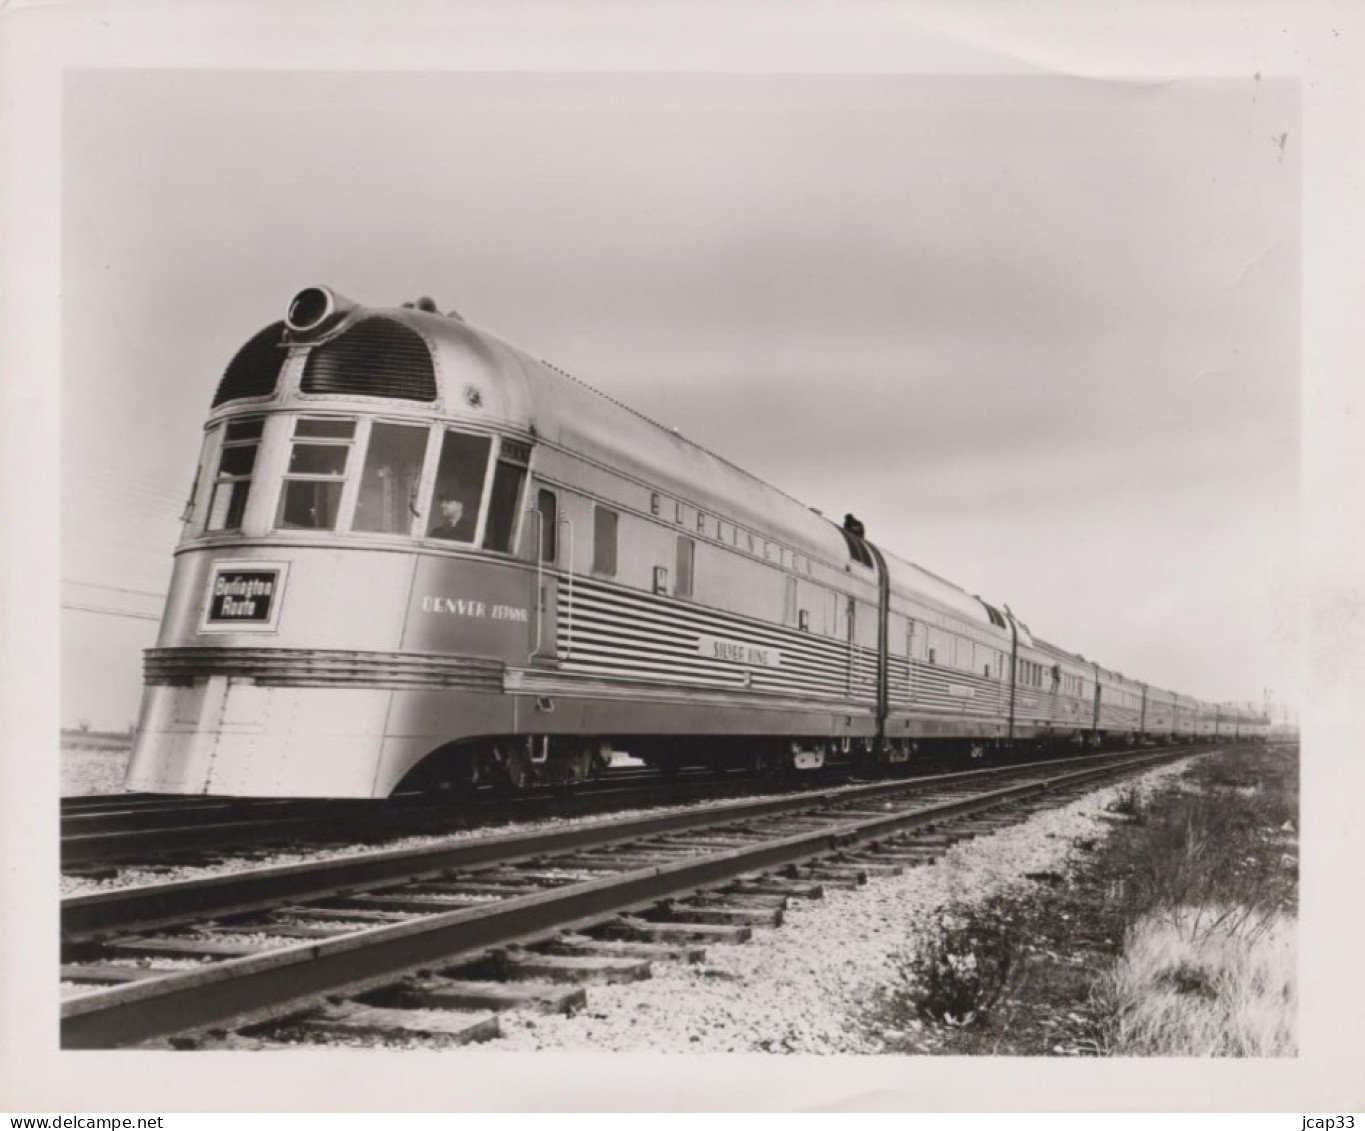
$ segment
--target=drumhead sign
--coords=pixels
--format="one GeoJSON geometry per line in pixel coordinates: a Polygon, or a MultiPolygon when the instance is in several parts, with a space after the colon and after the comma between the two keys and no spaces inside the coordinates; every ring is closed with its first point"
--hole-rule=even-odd
{"type": "Polygon", "coordinates": [[[208,580],[207,600],[201,630],[206,631],[273,631],[277,623],[284,584],[288,569],[287,563],[230,561],[221,561],[214,564],[208,580]]]}

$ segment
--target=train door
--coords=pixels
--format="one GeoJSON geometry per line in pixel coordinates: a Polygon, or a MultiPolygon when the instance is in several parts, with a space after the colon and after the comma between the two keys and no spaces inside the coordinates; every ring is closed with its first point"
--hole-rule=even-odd
{"type": "Polygon", "coordinates": [[[847,653],[846,676],[846,691],[850,699],[854,697],[857,683],[858,667],[857,656],[856,599],[849,595],[845,604],[847,653]]]}
{"type": "Polygon", "coordinates": [[[1092,727],[1092,735],[1098,740],[1101,718],[1102,690],[1099,666],[1094,664],[1094,676],[1095,680],[1092,727]]]}
{"type": "Polygon", "coordinates": [[[542,487],[537,490],[534,504],[526,513],[523,556],[536,564],[535,570],[528,573],[528,607],[534,611],[529,628],[528,649],[530,663],[549,662],[557,658],[559,598],[559,579],[557,567],[561,560],[561,544],[569,530],[568,520],[560,513],[559,498],[555,491],[542,487]]]}

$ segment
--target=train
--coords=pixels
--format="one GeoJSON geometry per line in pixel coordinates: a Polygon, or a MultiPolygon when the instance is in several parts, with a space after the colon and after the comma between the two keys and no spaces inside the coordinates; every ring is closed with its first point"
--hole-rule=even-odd
{"type": "Polygon", "coordinates": [[[1269,721],[1256,712],[1150,686],[1040,638],[1003,603],[992,603],[880,547],[852,514],[836,522],[734,464],[425,298],[390,307],[366,307],[325,286],[308,286],[231,357],[213,395],[156,644],[143,655],[144,692],[124,787],[137,791],[253,797],[382,798],[413,789],[571,785],[598,775],[622,751],[668,774],[693,765],[799,772],[841,762],[896,766],[933,750],[978,757],[984,750],[1263,737],[1269,721]]]}

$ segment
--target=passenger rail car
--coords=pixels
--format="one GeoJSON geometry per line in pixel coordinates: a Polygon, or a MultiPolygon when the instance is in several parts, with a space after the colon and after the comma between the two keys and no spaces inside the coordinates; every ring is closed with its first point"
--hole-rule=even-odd
{"type": "Polygon", "coordinates": [[[145,693],[126,785],[137,790],[264,796],[384,797],[404,783],[579,781],[606,765],[615,746],[668,770],[689,762],[755,761],[806,769],[845,755],[899,761],[923,743],[984,744],[1248,734],[1264,722],[1146,687],[1036,638],[1004,605],[992,605],[874,545],[853,518],[837,525],[767,484],[426,300],[393,309],[364,308],[321,286],[296,294],[283,318],[249,339],[227,366],[212,403],[158,643],[145,657],[145,693]]]}

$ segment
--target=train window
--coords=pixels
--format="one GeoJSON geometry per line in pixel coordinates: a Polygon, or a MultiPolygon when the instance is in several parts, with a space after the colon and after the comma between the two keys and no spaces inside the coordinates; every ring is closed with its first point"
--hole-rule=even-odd
{"type": "Polygon", "coordinates": [[[797,583],[795,577],[788,576],[784,580],[785,584],[784,599],[784,622],[789,623],[796,621],[797,597],[797,583]]]}
{"type": "Polygon", "coordinates": [[[668,572],[665,566],[655,566],[653,572],[653,593],[667,595],[668,589],[668,572]]]}
{"type": "Polygon", "coordinates": [[[732,531],[727,533],[727,526],[723,521],[717,520],[717,537],[719,541],[724,542],[734,537],[732,531]]]}
{"type": "Polygon", "coordinates": [[[698,511],[696,521],[696,528],[699,533],[705,535],[706,529],[706,518],[703,512],[698,511]]]}
{"type": "Polygon", "coordinates": [[[352,525],[353,530],[395,534],[409,534],[416,509],[416,499],[428,438],[428,428],[376,422],[372,427],[352,525]]]}
{"type": "Polygon", "coordinates": [[[510,553],[523,487],[528,469],[521,464],[499,458],[495,468],[488,520],[483,544],[485,549],[510,553]]]}
{"type": "Polygon", "coordinates": [[[756,553],[756,546],[754,536],[751,532],[746,532],[747,536],[747,546],[750,553],[756,553]]]}
{"type": "Polygon", "coordinates": [[[593,571],[609,576],[615,576],[617,565],[617,534],[618,516],[616,512],[605,507],[597,506],[594,513],[593,571]]]}
{"type": "Polygon", "coordinates": [[[355,424],[355,420],[319,419],[302,418],[296,421],[295,433],[275,520],[276,529],[304,529],[327,530],[335,529],[355,424]]]}
{"type": "Polygon", "coordinates": [[[675,502],[675,523],[682,523],[684,515],[684,509],[681,502],[675,502]]]}
{"type": "Polygon", "coordinates": [[[695,542],[691,538],[679,536],[677,540],[675,594],[680,597],[691,597],[693,593],[693,582],[695,555],[695,542]]]}
{"type": "Polygon", "coordinates": [[[809,611],[806,609],[800,609],[798,612],[798,627],[800,631],[809,632],[810,628],[809,623],[809,611]]]}
{"type": "Polygon", "coordinates": [[[216,478],[210,503],[206,529],[212,531],[240,529],[249,492],[255,460],[264,424],[263,417],[231,421],[226,425],[216,478]]]}
{"type": "Polygon", "coordinates": [[[330,418],[301,418],[296,422],[295,437],[312,437],[328,439],[350,439],[354,437],[356,422],[353,420],[330,418]]]}
{"type": "Polygon", "coordinates": [[[491,438],[447,429],[443,439],[427,536],[450,541],[472,542],[478,529],[479,515],[491,445],[491,438]]]}
{"type": "Polygon", "coordinates": [[[928,650],[928,663],[931,665],[937,665],[937,649],[931,646],[928,650]]]}
{"type": "Polygon", "coordinates": [[[552,491],[540,489],[537,498],[537,510],[540,517],[539,550],[540,560],[552,563],[557,559],[557,511],[556,496],[552,491]]]}
{"type": "Polygon", "coordinates": [[[661,499],[659,493],[651,493],[650,500],[651,514],[658,516],[661,512],[661,499]]]}

